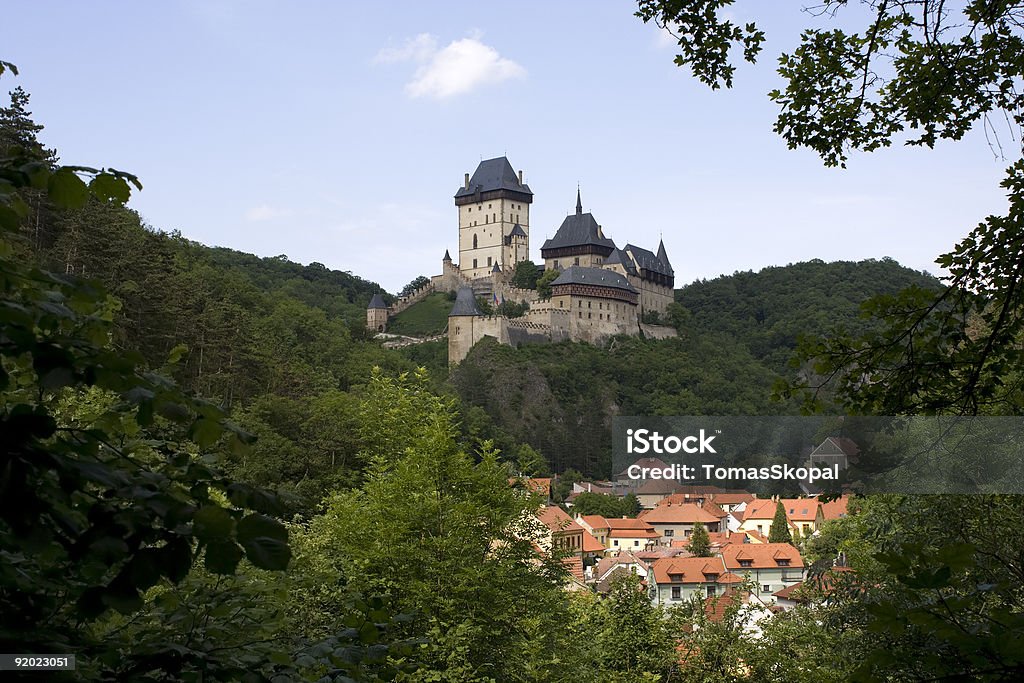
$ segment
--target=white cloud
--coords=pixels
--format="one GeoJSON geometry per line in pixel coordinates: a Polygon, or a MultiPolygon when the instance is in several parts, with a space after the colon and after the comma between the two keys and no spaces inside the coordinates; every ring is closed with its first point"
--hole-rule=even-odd
{"type": "Polygon", "coordinates": [[[382,49],[373,60],[378,63],[392,63],[412,60],[420,64],[412,79],[405,87],[406,93],[412,98],[425,97],[442,99],[468,92],[479,86],[517,78],[525,77],[526,71],[521,65],[509,59],[501,57],[497,50],[481,42],[479,34],[453,41],[444,48],[438,49],[436,39],[429,34],[420,34],[401,47],[382,49]]]}

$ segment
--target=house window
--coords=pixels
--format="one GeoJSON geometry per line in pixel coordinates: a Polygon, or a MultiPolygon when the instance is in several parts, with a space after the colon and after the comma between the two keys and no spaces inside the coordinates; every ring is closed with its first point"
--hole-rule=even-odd
{"type": "Polygon", "coordinates": [[[768,584],[764,584],[762,587],[762,592],[765,593],[770,593],[771,591],[771,586],[768,584]]]}
{"type": "Polygon", "coordinates": [[[634,547],[639,546],[639,542],[638,540],[634,540],[634,547]]]}
{"type": "Polygon", "coordinates": [[[674,534],[674,530],[672,529],[667,529],[663,531],[663,536],[668,537],[672,537],[674,534]]]}
{"type": "Polygon", "coordinates": [[[706,591],[707,597],[714,597],[716,594],[717,587],[713,585],[709,585],[708,587],[707,585],[706,591]]]}
{"type": "Polygon", "coordinates": [[[619,546],[619,542],[618,540],[614,540],[613,543],[615,547],[619,546]]]}
{"type": "Polygon", "coordinates": [[[759,534],[763,534],[763,525],[759,524],[757,526],[757,530],[759,534]]]}
{"type": "Polygon", "coordinates": [[[677,586],[671,586],[671,599],[676,600],[681,600],[681,587],[677,586]]]}
{"type": "Polygon", "coordinates": [[[740,567],[748,568],[752,566],[752,560],[740,560],[739,565],[740,563],[740,567]]]}
{"type": "Polygon", "coordinates": [[[778,559],[777,561],[777,565],[780,566],[789,566],[790,564],[790,560],[788,559],[778,559]]]}
{"type": "Polygon", "coordinates": [[[473,249],[476,249],[478,246],[478,236],[474,233],[472,241],[473,249]]]}
{"type": "Polygon", "coordinates": [[[473,268],[477,268],[478,266],[478,261],[477,259],[473,259],[473,268]]]}

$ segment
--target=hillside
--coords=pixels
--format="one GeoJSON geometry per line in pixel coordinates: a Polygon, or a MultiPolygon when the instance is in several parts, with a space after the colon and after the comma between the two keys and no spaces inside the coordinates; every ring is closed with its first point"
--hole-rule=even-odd
{"type": "Polygon", "coordinates": [[[447,326],[448,315],[452,308],[454,302],[444,293],[429,294],[425,299],[414,304],[389,320],[388,331],[392,333],[413,336],[428,336],[442,333],[447,326]]]}
{"type": "Polygon", "coordinates": [[[872,323],[860,316],[860,304],[873,295],[894,292],[910,284],[938,286],[934,278],[903,267],[891,260],[858,262],[806,262],[696,282],[677,291],[677,302],[670,316],[681,337],[657,342],[621,337],[605,348],[569,343],[513,349],[495,344],[479,344],[452,373],[450,384],[464,402],[490,416],[497,428],[489,435],[501,443],[527,442],[546,456],[555,472],[573,468],[596,477],[610,474],[610,427],[614,415],[789,414],[799,412],[799,405],[772,401],[773,385],[794,372],[786,366],[800,335],[825,335],[836,329],[862,330],[872,323]]]}
{"type": "Polygon", "coordinates": [[[803,335],[822,335],[841,327],[854,334],[865,331],[870,322],[860,316],[859,305],[872,296],[894,294],[911,285],[927,288],[939,287],[939,282],[933,276],[906,268],[889,258],[879,260],[825,263],[819,260],[765,268],[757,272],[749,271],[692,283],[676,291],[676,301],[684,308],[687,315],[676,323],[701,332],[726,334],[746,347],[753,356],[775,371],[783,372],[799,337],[803,335]]]}

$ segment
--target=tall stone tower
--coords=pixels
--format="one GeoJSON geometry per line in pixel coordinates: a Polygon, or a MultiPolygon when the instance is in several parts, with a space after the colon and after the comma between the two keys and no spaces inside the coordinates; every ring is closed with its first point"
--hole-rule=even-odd
{"type": "Polygon", "coordinates": [[[388,307],[379,293],[375,293],[368,305],[367,312],[367,328],[372,331],[381,332],[386,330],[388,319],[388,307]]]}
{"type": "Polygon", "coordinates": [[[514,268],[515,264],[529,258],[529,212],[533,194],[522,178],[522,171],[516,173],[506,157],[499,157],[481,162],[472,176],[466,172],[463,185],[454,196],[459,215],[459,266],[462,273],[471,278],[488,276],[496,263],[504,271],[514,268]]]}

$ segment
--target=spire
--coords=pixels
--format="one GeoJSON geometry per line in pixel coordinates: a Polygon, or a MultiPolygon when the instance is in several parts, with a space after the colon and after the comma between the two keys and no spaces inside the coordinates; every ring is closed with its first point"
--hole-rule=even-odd
{"type": "Polygon", "coordinates": [[[451,258],[448,250],[446,249],[443,259],[443,262],[450,262],[451,258]]]}
{"type": "Polygon", "coordinates": [[[582,206],[581,202],[580,189],[578,185],[577,195],[576,214],[581,216],[582,212],[582,206]]]}

